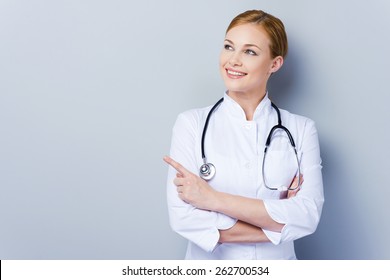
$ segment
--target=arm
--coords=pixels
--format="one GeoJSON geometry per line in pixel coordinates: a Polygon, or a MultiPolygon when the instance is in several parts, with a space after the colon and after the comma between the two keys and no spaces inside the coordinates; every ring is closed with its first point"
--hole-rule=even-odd
{"type": "MultiPolygon", "coordinates": [[[[174,231],[203,249],[209,252],[213,251],[217,245],[220,238],[220,234],[219,230],[229,229],[236,223],[235,219],[219,213],[199,209],[185,202],[179,198],[176,188],[173,182],[176,176],[177,171],[170,167],[168,171],[167,186],[167,201],[170,225],[174,231]]],[[[185,165],[193,172],[197,172],[198,167],[196,162],[195,147],[195,140],[198,134],[197,127],[198,121],[195,114],[180,114],[175,123],[173,130],[170,154],[185,165]]]]}
{"type": "Polygon", "coordinates": [[[307,119],[302,127],[302,137],[299,148],[302,152],[301,165],[301,171],[304,175],[305,180],[301,187],[301,189],[296,196],[290,199],[276,200],[264,200],[264,206],[271,217],[276,221],[285,225],[279,235],[272,232],[266,234],[272,241],[272,243],[277,244],[281,242],[291,241],[313,233],[316,229],[319,222],[324,201],[323,186],[321,169],[322,169],[317,131],[313,121],[307,119]]]}
{"type": "MultiPolygon", "coordinates": [[[[248,242],[253,243],[270,242],[270,240],[261,228],[241,221],[237,221],[235,225],[229,229],[225,230],[220,230],[220,236],[219,243],[246,243],[248,242]]],[[[299,178],[295,177],[291,185],[294,190],[288,192],[287,198],[295,197],[300,188],[296,188],[298,185],[298,179],[299,178]]],[[[303,182],[303,177],[301,177],[301,182],[303,182]]]]}
{"type": "Polygon", "coordinates": [[[271,218],[266,210],[262,200],[249,198],[215,191],[207,182],[185,168],[170,157],[164,157],[164,160],[178,172],[174,182],[178,196],[182,200],[199,209],[222,213],[226,215],[237,219],[260,228],[280,232],[283,227],[283,224],[278,223],[271,218]]]}
{"type": "MultiPolygon", "coordinates": [[[[226,215],[234,217],[241,221],[243,221],[256,227],[273,231],[277,232],[281,232],[284,225],[273,220],[268,213],[262,200],[256,199],[233,195],[225,193],[216,193],[216,201],[213,205],[210,210],[226,214],[226,215]]],[[[295,177],[293,181],[290,186],[293,190],[288,190],[287,198],[291,198],[296,196],[300,189],[300,186],[298,186],[298,177],[295,177]]],[[[301,185],[303,182],[303,176],[300,177],[301,185]]]]}
{"type": "Polygon", "coordinates": [[[270,230],[270,231],[281,232],[284,225],[273,220],[266,210],[264,203],[262,200],[234,195],[226,193],[218,192],[215,196],[215,202],[208,207],[212,211],[219,212],[250,224],[260,228],[270,230]]]}
{"type": "Polygon", "coordinates": [[[270,241],[261,228],[257,227],[241,221],[238,221],[234,226],[229,229],[225,230],[219,230],[220,234],[219,243],[253,243],[268,242],[270,241]]]}

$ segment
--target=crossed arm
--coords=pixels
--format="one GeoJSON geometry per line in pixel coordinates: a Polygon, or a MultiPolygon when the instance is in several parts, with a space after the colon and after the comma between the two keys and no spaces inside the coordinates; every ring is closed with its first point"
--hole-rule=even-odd
{"type": "MultiPolygon", "coordinates": [[[[179,163],[167,156],[163,160],[174,168],[177,172],[174,184],[176,186],[179,198],[197,208],[221,213],[237,219],[237,223],[229,229],[225,230],[219,230],[220,234],[219,242],[223,243],[250,242],[268,242],[269,240],[262,229],[278,232],[281,232],[284,225],[273,220],[268,213],[262,200],[245,197],[216,191],[203,179],[189,171],[179,163]]],[[[289,192],[288,197],[294,196],[299,189],[289,192]]],[[[294,180],[293,184],[297,184],[297,180],[294,180]]]]}

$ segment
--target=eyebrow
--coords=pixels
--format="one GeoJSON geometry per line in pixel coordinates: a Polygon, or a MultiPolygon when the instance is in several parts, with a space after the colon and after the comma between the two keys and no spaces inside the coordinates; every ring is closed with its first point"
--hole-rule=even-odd
{"type": "MultiPolygon", "coordinates": [[[[259,49],[260,50],[262,50],[260,47],[254,44],[246,44],[243,46],[248,47],[255,47],[259,49]]],[[[233,41],[229,40],[230,39],[226,39],[224,40],[228,42],[233,45],[234,45],[233,41]]]]}

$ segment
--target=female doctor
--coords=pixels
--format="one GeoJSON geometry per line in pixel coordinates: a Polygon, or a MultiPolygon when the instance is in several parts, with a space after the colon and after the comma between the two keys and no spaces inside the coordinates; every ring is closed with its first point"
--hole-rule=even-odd
{"type": "Polygon", "coordinates": [[[251,10],[243,13],[234,18],[228,27],[220,56],[220,71],[227,89],[218,105],[192,110],[180,114],[174,124],[170,155],[163,158],[169,165],[167,188],[167,198],[171,228],[189,241],[185,259],[296,259],[293,241],[314,232],[319,222],[324,201],[319,146],[316,128],[312,120],[279,109],[271,103],[267,90],[267,83],[270,76],[281,68],[287,51],[287,38],[283,24],[278,18],[259,10],[251,10]]]}

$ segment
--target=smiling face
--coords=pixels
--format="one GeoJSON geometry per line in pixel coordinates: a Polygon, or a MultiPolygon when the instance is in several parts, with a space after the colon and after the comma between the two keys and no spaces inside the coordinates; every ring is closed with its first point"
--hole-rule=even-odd
{"type": "Polygon", "coordinates": [[[279,56],[272,58],[270,47],[271,42],[267,33],[260,24],[246,23],[232,28],[226,34],[224,42],[224,47],[221,52],[220,59],[220,71],[230,96],[234,98],[245,95],[263,97],[266,92],[267,82],[271,74],[277,71],[283,65],[283,58],[279,56]]]}

